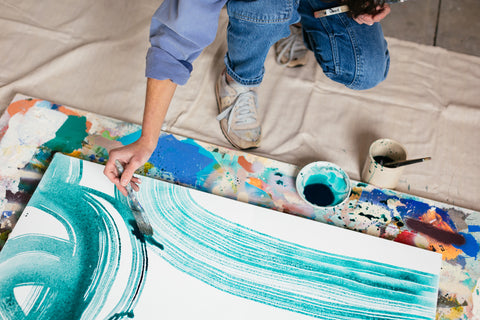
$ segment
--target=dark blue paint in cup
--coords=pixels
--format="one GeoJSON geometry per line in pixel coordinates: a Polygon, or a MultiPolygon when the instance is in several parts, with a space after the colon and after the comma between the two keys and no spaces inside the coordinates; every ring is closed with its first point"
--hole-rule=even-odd
{"type": "Polygon", "coordinates": [[[296,183],[297,191],[301,198],[313,206],[321,208],[332,207],[338,206],[347,201],[351,190],[351,184],[348,175],[338,166],[332,163],[323,161],[317,161],[309,164],[303,168],[301,170],[297,176],[296,183]]]}

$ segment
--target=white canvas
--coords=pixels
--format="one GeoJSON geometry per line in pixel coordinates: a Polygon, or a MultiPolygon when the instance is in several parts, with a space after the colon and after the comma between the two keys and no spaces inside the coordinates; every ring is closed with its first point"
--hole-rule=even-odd
{"type": "Polygon", "coordinates": [[[122,319],[305,319],[310,318],[333,319],[434,319],[435,315],[441,255],[428,251],[236,201],[153,179],[143,178],[139,196],[154,230],[153,237],[144,237],[139,233],[126,200],[103,175],[103,166],[57,154],[43,178],[0,256],[0,316],[7,319],[122,319]]]}

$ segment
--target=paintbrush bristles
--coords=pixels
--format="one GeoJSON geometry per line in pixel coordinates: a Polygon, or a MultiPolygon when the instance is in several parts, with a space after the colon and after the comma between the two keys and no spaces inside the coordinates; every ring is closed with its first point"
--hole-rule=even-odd
{"type": "Polygon", "coordinates": [[[146,217],[145,212],[137,211],[139,210],[132,209],[132,212],[134,216],[135,220],[140,232],[145,235],[149,236],[153,235],[153,231],[152,227],[148,221],[145,221],[146,217]]]}

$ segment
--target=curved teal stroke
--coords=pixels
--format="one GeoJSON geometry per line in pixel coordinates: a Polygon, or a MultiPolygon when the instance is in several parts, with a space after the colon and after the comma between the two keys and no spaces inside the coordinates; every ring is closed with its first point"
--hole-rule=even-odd
{"type": "Polygon", "coordinates": [[[155,230],[154,239],[164,245],[164,251],[155,251],[176,268],[222,291],[269,305],[323,319],[434,319],[436,309],[438,276],[431,274],[367,260],[332,254],[275,238],[227,220],[197,204],[193,198],[189,189],[161,182],[145,180],[142,185],[143,190],[141,202],[149,205],[147,211],[156,213],[150,216],[155,230]]]}
{"type": "Polygon", "coordinates": [[[56,156],[30,201],[29,206],[36,207],[52,217],[65,227],[68,235],[67,239],[41,233],[41,225],[38,233],[31,233],[14,237],[8,241],[0,255],[0,319],[94,319],[103,308],[114,282],[119,275],[122,240],[132,243],[132,265],[128,267],[127,289],[113,308],[107,311],[107,318],[116,318],[120,314],[131,314],[142,287],[147,265],[145,243],[138,241],[129,222],[133,217],[118,195],[114,198],[95,190],[78,185],[83,173],[82,162],[65,156],[56,156]],[[111,213],[100,199],[112,204],[129,230],[127,237],[122,237],[111,213]],[[16,291],[27,290],[27,301],[17,301],[16,291]]]}

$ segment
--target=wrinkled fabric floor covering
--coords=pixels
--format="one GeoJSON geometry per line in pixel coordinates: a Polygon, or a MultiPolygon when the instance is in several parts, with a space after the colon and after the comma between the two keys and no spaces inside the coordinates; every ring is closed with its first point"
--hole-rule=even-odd
{"type": "MultiPolygon", "coordinates": [[[[360,174],[369,144],[377,138],[386,137],[401,141],[406,147],[410,157],[432,156],[432,161],[406,167],[397,190],[480,211],[477,196],[480,192],[480,169],[477,163],[480,155],[480,58],[388,38],[392,60],[388,80],[373,89],[360,92],[347,89],[325,77],[311,54],[308,64],[304,68],[286,69],[277,65],[272,51],[267,59],[265,80],[258,89],[260,112],[263,122],[263,143],[254,153],[301,166],[313,160],[327,160],[342,166],[353,179],[360,179],[360,174]]],[[[2,112],[17,92],[132,122],[141,123],[145,90],[144,73],[150,18],[161,1],[148,0],[137,3],[123,0],[112,3],[105,1],[59,1],[47,0],[34,4],[2,0],[0,5],[0,107],[2,112]]],[[[185,86],[179,87],[164,124],[164,130],[228,147],[215,118],[217,111],[214,92],[215,77],[223,70],[223,56],[226,50],[225,31],[228,19],[224,9],[221,16],[217,37],[195,63],[192,77],[185,86]]]]}

